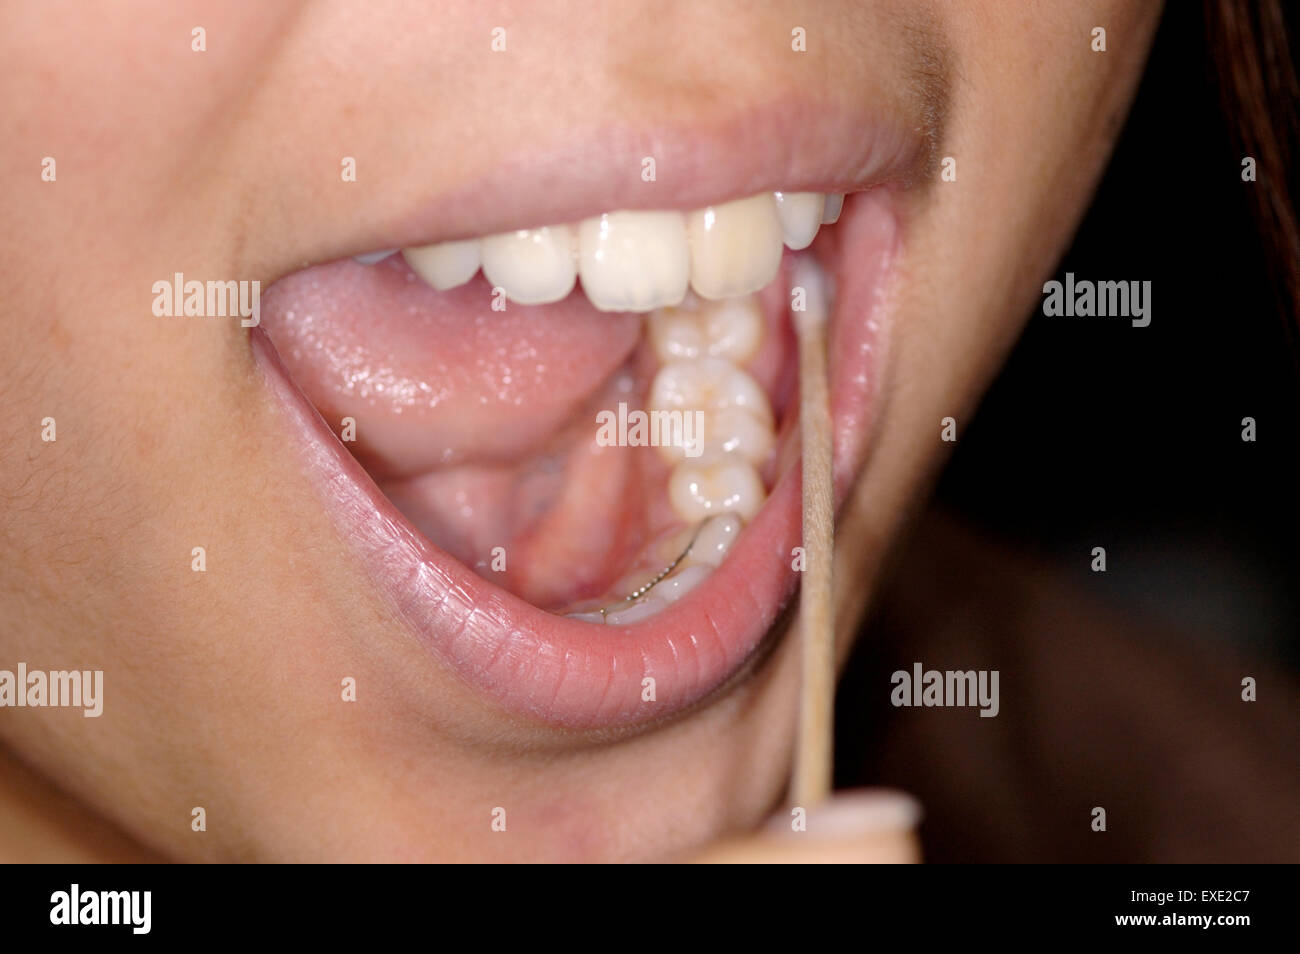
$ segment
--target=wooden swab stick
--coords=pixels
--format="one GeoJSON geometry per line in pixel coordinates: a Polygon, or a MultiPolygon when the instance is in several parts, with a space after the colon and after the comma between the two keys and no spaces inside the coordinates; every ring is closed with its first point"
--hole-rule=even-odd
{"type": "Polygon", "coordinates": [[[808,808],[829,796],[832,783],[834,676],[834,612],[832,600],[832,570],[834,515],[831,424],[827,377],[827,332],[829,297],[826,278],[810,256],[802,256],[795,265],[794,286],[804,288],[805,310],[792,312],[798,342],[802,465],[802,538],[805,566],[802,578],[798,619],[802,649],[802,684],[798,735],[792,788],[793,804],[808,808]]]}

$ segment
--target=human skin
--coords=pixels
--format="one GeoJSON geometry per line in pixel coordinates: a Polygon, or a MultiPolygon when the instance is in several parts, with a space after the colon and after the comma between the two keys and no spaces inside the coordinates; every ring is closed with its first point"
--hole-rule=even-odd
{"type": "MultiPolygon", "coordinates": [[[[644,4],[628,0],[594,18],[559,4],[136,3],[132,12],[58,3],[6,2],[0,10],[0,62],[8,135],[0,160],[4,215],[0,369],[0,664],[105,670],[105,714],[88,720],[77,711],[0,709],[0,739],[11,754],[149,852],[190,860],[626,860],[676,856],[757,824],[780,804],[789,771],[798,689],[798,657],[791,638],[706,700],[661,721],[578,730],[528,719],[475,690],[418,643],[349,553],[285,438],[285,428],[239,321],[163,321],[150,314],[152,283],[175,272],[273,281],[304,266],[377,248],[432,197],[463,190],[504,160],[519,163],[518,190],[529,191],[528,147],[664,116],[704,137],[790,96],[907,99],[921,65],[935,73],[926,170],[898,198],[903,235],[891,285],[888,344],[866,460],[839,514],[836,565],[839,650],[846,653],[882,559],[950,445],[940,440],[940,419],[952,416],[960,430],[1019,331],[1086,206],[1133,95],[1161,8],[1150,2],[1010,3],[644,4]],[[341,156],[359,157],[357,183],[339,182],[341,156]],[[490,53],[491,29],[508,28],[509,52],[490,53]],[[790,52],[790,29],[807,29],[808,52],[790,52]],[[356,679],[358,702],[340,701],[340,678],[356,679]],[[192,547],[206,547],[207,572],[192,572],[192,547]],[[956,181],[940,179],[940,158],[956,158],[956,181]],[[507,809],[507,832],[490,830],[494,807],[507,809]],[[1107,52],[1091,50],[1093,27],[1106,27],[1107,52]],[[57,159],[57,181],[41,181],[44,156],[57,159]],[[207,52],[191,50],[193,27],[206,29],[207,52]],[[57,419],[57,442],[40,439],[45,417],[57,419]],[[206,809],[206,831],[191,830],[193,807],[206,809]]],[[[487,233],[503,222],[475,224],[472,201],[456,225],[487,233]]],[[[67,820],[75,844],[86,815],[67,820]]]]}

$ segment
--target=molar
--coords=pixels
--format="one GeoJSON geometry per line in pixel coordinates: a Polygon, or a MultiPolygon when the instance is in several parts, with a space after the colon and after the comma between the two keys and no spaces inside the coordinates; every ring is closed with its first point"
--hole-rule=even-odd
{"type": "Polygon", "coordinates": [[[654,410],[718,410],[735,407],[746,410],[768,423],[772,423],[772,414],[766,394],[756,380],[744,370],[727,360],[718,358],[701,358],[693,361],[673,361],[661,367],[652,382],[648,403],[654,410]]]}
{"type": "MultiPolygon", "coordinates": [[[[698,360],[670,362],[660,369],[651,385],[647,403],[651,411],[702,411],[701,449],[705,455],[733,454],[757,465],[764,460],[775,443],[774,420],[768,399],[762,388],[746,371],[723,359],[703,358],[698,360]]],[[[667,461],[678,461],[686,456],[685,447],[664,443],[656,448],[667,461]]]]}
{"type": "Polygon", "coordinates": [[[762,342],[765,328],[761,307],[755,295],[685,307],[661,309],[651,314],[647,328],[650,341],[661,363],[705,357],[721,358],[741,366],[756,354],[762,342]]]}
{"type": "Polygon", "coordinates": [[[729,455],[700,463],[688,461],[677,464],[670,474],[668,485],[669,500],[677,514],[687,521],[698,521],[723,513],[734,512],[746,520],[752,520],[762,505],[766,497],[764,486],[753,465],[742,459],[729,455]]]}

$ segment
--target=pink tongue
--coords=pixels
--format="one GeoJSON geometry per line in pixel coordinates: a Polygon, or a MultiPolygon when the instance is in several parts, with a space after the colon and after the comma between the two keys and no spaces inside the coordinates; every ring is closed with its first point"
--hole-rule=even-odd
{"type": "Polygon", "coordinates": [[[262,321],[290,374],[337,434],[344,416],[356,419],[355,442],[348,447],[376,478],[410,477],[453,464],[496,464],[512,462],[539,451],[633,352],[640,333],[636,316],[600,314],[578,290],[561,302],[544,306],[507,305],[504,311],[492,311],[492,290],[481,276],[456,289],[441,293],[420,281],[398,254],[375,266],[363,266],[347,261],[308,269],[277,281],[262,298],[262,321]]]}
{"type": "Polygon", "coordinates": [[[538,606],[559,609],[606,589],[623,569],[647,532],[647,479],[663,484],[662,464],[651,450],[595,447],[595,412],[623,398],[639,404],[638,375],[618,372],[635,351],[641,334],[638,317],[597,313],[580,291],[553,305],[530,307],[508,304],[505,311],[492,311],[492,290],[481,277],[446,293],[423,284],[397,255],[373,267],[344,262],[309,269],[278,281],[262,299],[262,321],[289,373],[334,431],[345,437],[344,418],[355,419],[355,441],[345,445],[413,524],[443,550],[538,606]],[[509,554],[504,568],[494,563],[500,546],[509,554]]]}

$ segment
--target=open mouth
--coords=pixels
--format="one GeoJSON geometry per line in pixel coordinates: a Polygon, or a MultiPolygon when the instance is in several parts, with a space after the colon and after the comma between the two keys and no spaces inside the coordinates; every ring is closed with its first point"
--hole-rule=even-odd
{"type": "Polygon", "coordinates": [[[265,377],[291,416],[298,447],[342,535],[415,636],[472,685],[517,714],[565,727],[596,727],[652,721],[698,703],[736,675],[754,655],[795,590],[800,562],[797,353],[791,318],[808,292],[792,276],[819,273],[832,293],[829,338],[837,503],[865,460],[881,350],[887,281],[900,239],[897,168],[867,181],[837,183],[848,193],[765,191],[692,209],[626,209],[489,235],[471,235],[333,261],[285,276],[268,289],[252,344],[265,377]]]}

